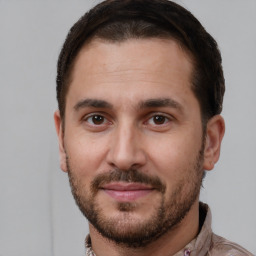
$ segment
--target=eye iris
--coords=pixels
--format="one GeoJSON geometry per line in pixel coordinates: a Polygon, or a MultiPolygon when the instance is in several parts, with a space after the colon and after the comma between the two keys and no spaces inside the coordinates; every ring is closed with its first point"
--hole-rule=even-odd
{"type": "Polygon", "coordinates": [[[154,123],[157,124],[163,124],[165,121],[165,117],[163,116],[155,116],[154,119],[154,123]]]}
{"type": "Polygon", "coordinates": [[[102,124],[104,122],[104,118],[102,116],[98,115],[94,115],[92,118],[93,123],[96,124],[102,124]]]}

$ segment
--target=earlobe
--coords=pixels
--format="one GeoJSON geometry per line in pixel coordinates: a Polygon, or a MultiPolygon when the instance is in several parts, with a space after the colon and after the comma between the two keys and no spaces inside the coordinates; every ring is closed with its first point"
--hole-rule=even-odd
{"type": "Polygon", "coordinates": [[[62,122],[59,111],[55,111],[54,116],[55,126],[58,138],[59,144],[59,150],[60,164],[60,168],[65,172],[67,172],[66,158],[66,154],[64,146],[64,135],[63,131],[62,122]]]}
{"type": "Polygon", "coordinates": [[[205,145],[204,154],[204,170],[211,170],[213,169],[216,162],[218,161],[220,153],[221,143],[224,135],[225,129],[225,125],[224,120],[220,115],[216,115],[209,120],[207,124],[206,133],[205,145]]]}

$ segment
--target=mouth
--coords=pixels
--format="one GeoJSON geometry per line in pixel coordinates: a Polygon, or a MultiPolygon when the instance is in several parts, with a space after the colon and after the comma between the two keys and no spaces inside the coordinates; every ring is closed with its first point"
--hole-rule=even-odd
{"type": "Polygon", "coordinates": [[[140,198],[145,196],[154,191],[154,188],[153,188],[148,185],[147,185],[140,183],[135,183],[115,182],[117,183],[113,183],[107,184],[101,187],[102,192],[103,191],[112,198],[120,202],[127,202],[134,201],[140,198]]]}

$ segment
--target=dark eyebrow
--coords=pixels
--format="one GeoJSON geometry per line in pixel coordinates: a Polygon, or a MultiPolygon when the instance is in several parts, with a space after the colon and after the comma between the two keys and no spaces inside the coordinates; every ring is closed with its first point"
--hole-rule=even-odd
{"type": "Polygon", "coordinates": [[[165,107],[169,107],[178,109],[182,111],[183,108],[181,104],[174,100],[170,98],[158,98],[154,99],[149,99],[140,103],[139,106],[139,107],[143,109],[144,108],[152,108],[165,107]]]}
{"type": "Polygon", "coordinates": [[[77,111],[82,108],[88,107],[101,108],[112,108],[112,105],[109,103],[103,100],[95,99],[84,99],[80,101],[74,106],[75,111],[76,110],[77,111]]]}

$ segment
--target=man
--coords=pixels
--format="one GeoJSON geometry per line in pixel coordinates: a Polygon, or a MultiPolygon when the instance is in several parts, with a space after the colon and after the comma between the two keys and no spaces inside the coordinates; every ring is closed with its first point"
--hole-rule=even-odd
{"type": "Polygon", "coordinates": [[[59,108],[54,117],[59,140],[61,169],[68,173],[72,192],[78,206],[89,222],[90,235],[86,239],[87,255],[107,256],[112,255],[192,255],[196,256],[213,255],[252,255],[243,248],[212,233],[211,228],[211,214],[207,205],[199,202],[200,189],[205,172],[212,169],[218,160],[225,127],[223,119],[220,115],[225,88],[220,54],[216,43],[191,13],[173,2],[164,0],[108,0],[98,5],[83,16],[71,29],[66,39],[58,61],[57,94],[59,108]]]}

